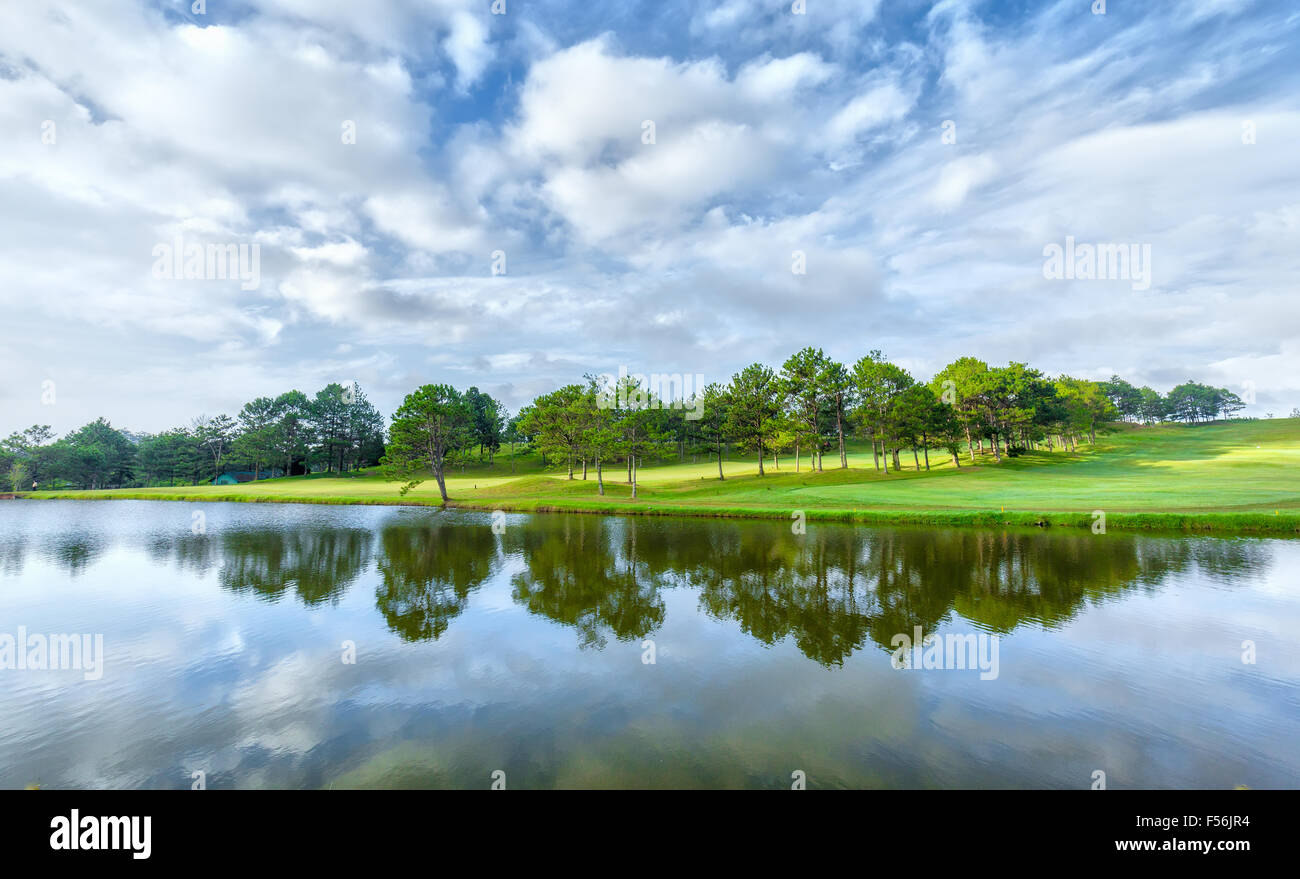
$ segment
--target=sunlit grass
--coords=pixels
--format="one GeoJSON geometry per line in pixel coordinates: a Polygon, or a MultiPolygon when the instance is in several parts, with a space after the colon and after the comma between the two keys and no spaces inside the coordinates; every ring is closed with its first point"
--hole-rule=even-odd
{"type": "MultiPolygon", "coordinates": [[[[718,480],[716,460],[671,461],[640,468],[637,499],[632,500],[624,464],[604,469],[605,496],[598,496],[594,466],[570,481],[562,468],[543,469],[536,455],[517,456],[513,475],[509,455],[500,455],[492,466],[475,464],[452,472],[446,482],[453,504],[506,509],[559,509],[735,515],[788,515],[793,509],[841,518],[955,520],[973,513],[1026,516],[1105,513],[1119,523],[1126,513],[1182,521],[1186,515],[1232,514],[1236,523],[1287,531],[1300,517],[1300,418],[1226,424],[1123,427],[1075,453],[1038,451],[995,464],[990,454],[973,467],[965,456],[958,470],[944,450],[930,450],[931,471],[915,472],[910,451],[903,454],[904,471],[885,474],[874,469],[869,445],[855,443],[849,456],[850,469],[840,470],[837,455],[827,454],[823,472],[812,471],[806,455],[797,473],[793,457],[783,457],[777,470],[768,456],[762,478],[751,456],[732,455],[724,463],[725,481],[718,480]]],[[[188,486],[84,492],[41,492],[34,497],[142,498],[340,503],[440,503],[435,482],[428,480],[404,496],[375,470],[355,475],[292,477],[231,486],[188,486]]]]}

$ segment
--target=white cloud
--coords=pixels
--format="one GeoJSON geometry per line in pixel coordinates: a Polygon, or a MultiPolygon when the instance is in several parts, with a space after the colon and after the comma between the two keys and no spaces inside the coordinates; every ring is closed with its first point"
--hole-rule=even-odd
{"type": "Polygon", "coordinates": [[[10,428],[39,420],[66,430],[100,414],[152,430],[326,375],[318,354],[338,350],[337,368],[376,383],[374,399],[389,410],[414,383],[450,371],[519,397],[594,369],[661,358],[721,378],[752,358],[780,359],[802,344],[816,343],[848,359],[877,346],[924,371],[960,354],[1030,360],[1052,371],[1132,367],[1134,381],[1255,373],[1261,400],[1293,392],[1300,361],[1289,339],[1300,333],[1294,295],[1300,190],[1291,169],[1300,120],[1290,102],[1299,18],[1269,8],[1205,0],[1189,15],[1159,7],[1122,15],[1065,17],[1050,3],[990,26],[983,4],[937,3],[930,10],[819,0],[804,17],[756,0],[635,10],[601,21],[560,1],[491,17],[482,1],[259,0],[191,24],[144,4],[14,5],[0,40],[0,217],[0,296],[11,337],[0,356],[10,428]],[[1041,275],[1042,245],[1064,238],[1150,242],[1156,267],[1153,289],[1046,282],[1041,275]],[[259,242],[262,286],[153,280],[151,247],[179,233],[198,242],[259,242]],[[39,381],[58,373],[61,405],[40,406],[39,381]],[[490,253],[507,252],[508,274],[490,276],[490,253]],[[790,272],[792,250],[806,254],[808,275],[790,272]],[[943,119],[956,122],[956,143],[941,142],[943,119]],[[56,124],[56,143],[41,141],[44,121],[56,124]],[[644,121],[654,121],[655,143],[643,143],[644,121]],[[1254,125],[1255,143],[1242,143],[1243,122],[1254,125]],[[50,355],[50,327],[64,343],[50,355]]]}
{"type": "Polygon", "coordinates": [[[853,99],[833,117],[827,127],[827,133],[832,142],[841,145],[851,141],[860,135],[902,118],[912,106],[913,99],[904,93],[896,83],[886,82],[875,86],[853,99]]]}
{"type": "Polygon", "coordinates": [[[992,159],[984,155],[959,158],[945,165],[940,172],[938,181],[930,193],[930,199],[941,210],[950,211],[958,207],[964,202],[971,190],[979,186],[993,177],[996,171],[996,164],[992,159]]]}

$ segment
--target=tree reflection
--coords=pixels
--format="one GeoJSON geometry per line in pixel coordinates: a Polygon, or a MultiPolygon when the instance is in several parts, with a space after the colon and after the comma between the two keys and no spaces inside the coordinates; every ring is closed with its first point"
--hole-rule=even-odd
{"type": "Polygon", "coordinates": [[[268,601],[277,601],[291,588],[305,605],[312,606],[335,601],[344,593],[370,559],[373,534],[369,529],[315,527],[291,531],[235,531],[220,535],[223,563],[219,576],[222,585],[236,592],[250,592],[268,601]]]}
{"type": "Polygon", "coordinates": [[[26,556],[26,539],[21,535],[0,535],[0,574],[17,576],[22,573],[26,556]]]}
{"type": "Polygon", "coordinates": [[[384,527],[381,534],[382,553],[378,565],[381,581],[376,593],[377,606],[392,630],[408,641],[436,639],[447,629],[451,621],[465,609],[470,593],[492,574],[498,559],[496,536],[484,525],[459,525],[450,522],[396,523],[384,527]]]}
{"type": "MultiPolygon", "coordinates": [[[[576,629],[581,647],[602,648],[612,639],[634,642],[659,630],[665,622],[667,589],[696,589],[701,610],[770,646],[789,639],[807,657],[827,667],[838,666],[868,643],[892,653],[892,638],[920,626],[927,634],[961,619],[1000,634],[1028,625],[1062,627],[1088,606],[1136,589],[1156,590],[1171,574],[1190,571],[1227,584],[1267,571],[1273,548],[1259,539],[1169,538],[1078,532],[894,529],[815,525],[799,536],[785,522],[619,517],[544,514],[511,524],[501,539],[479,518],[455,513],[417,520],[401,516],[380,528],[376,604],[391,629],[407,641],[437,639],[466,608],[471,594],[502,565],[512,565],[511,597],[530,613],[576,629]]],[[[215,537],[183,535],[149,546],[150,555],[203,571],[221,557],[220,580],[227,588],[275,601],[290,589],[309,607],[338,599],[370,561],[374,536],[369,528],[316,528],[293,531],[237,531],[215,537]]],[[[70,535],[49,549],[76,574],[102,547],[92,537],[70,535]]],[[[21,566],[22,546],[0,543],[0,565],[21,566]]]]}
{"type": "Polygon", "coordinates": [[[219,564],[222,556],[222,548],[216,537],[205,534],[196,534],[189,533],[176,536],[155,536],[145,544],[146,551],[152,561],[159,564],[174,562],[179,569],[202,574],[219,564]]]}
{"type": "Polygon", "coordinates": [[[582,516],[535,516],[510,544],[523,555],[527,570],[515,577],[515,598],[531,611],[579,629],[585,645],[604,646],[606,633],[623,640],[646,636],[663,624],[662,589],[685,585],[699,589],[701,608],[716,619],[735,621],[742,630],[767,645],[790,638],[806,656],[825,666],[837,666],[869,640],[888,652],[893,636],[919,626],[930,633],[958,614],[978,626],[1003,634],[1023,625],[1060,627],[1086,606],[1137,588],[1155,588],[1170,574],[1195,566],[1210,576],[1226,578],[1266,568],[1271,553],[1259,542],[1015,531],[870,529],[825,525],[796,536],[785,523],[618,519],[582,516]]]}
{"type": "Polygon", "coordinates": [[[66,568],[70,576],[76,577],[84,573],[93,561],[107,550],[108,546],[106,541],[90,533],[77,532],[57,538],[47,547],[47,555],[66,568]]]}
{"type": "Polygon", "coordinates": [[[643,638],[662,625],[665,609],[660,594],[660,574],[671,570],[664,562],[663,533],[636,520],[588,516],[533,516],[526,526],[511,533],[510,549],[521,553],[527,569],[513,577],[514,597],[532,613],[577,628],[583,647],[604,647],[608,636],[624,641],[643,638]]]}

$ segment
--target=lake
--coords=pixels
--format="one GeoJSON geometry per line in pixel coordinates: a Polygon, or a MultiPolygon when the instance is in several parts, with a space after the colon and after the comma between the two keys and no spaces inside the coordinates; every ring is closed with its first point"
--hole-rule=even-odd
{"type": "Polygon", "coordinates": [[[0,509],[0,788],[183,788],[505,787],[966,788],[1300,788],[1300,542],[1285,539],[1170,537],[1052,531],[885,529],[811,523],[798,535],[790,522],[445,511],[421,508],[121,501],[3,501],[0,509]]]}

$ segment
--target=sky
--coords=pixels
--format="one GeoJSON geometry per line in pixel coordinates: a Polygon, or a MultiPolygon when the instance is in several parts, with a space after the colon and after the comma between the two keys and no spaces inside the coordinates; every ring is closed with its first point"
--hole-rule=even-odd
{"type": "Polygon", "coordinates": [[[806,344],[848,363],[877,348],[924,380],[960,355],[1102,380],[1115,373],[1163,391],[1189,378],[1237,391],[1250,414],[1286,416],[1300,400],[1300,6],[1259,0],[993,2],[845,0],[690,2],[514,0],[486,0],[154,0],[0,5],[0,435],[40,422],[62,433],[102,415],[119,428],[155,432],[226,412],[255,397],[357,381],[385,414],[421,383],[476,385],[516,410],[536,395],[591,373],[690,374],[721,382],[756,359],[775,366],[806,344]],[[1150,255],[1108,278],[1050,277],[1047,254],[1071,241],[1150,255]],[[177,276],[165,247],[245,247],[246,278],[177,276]]]}

